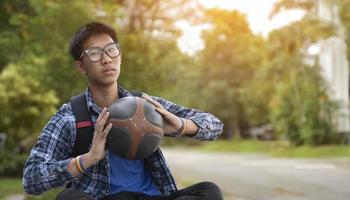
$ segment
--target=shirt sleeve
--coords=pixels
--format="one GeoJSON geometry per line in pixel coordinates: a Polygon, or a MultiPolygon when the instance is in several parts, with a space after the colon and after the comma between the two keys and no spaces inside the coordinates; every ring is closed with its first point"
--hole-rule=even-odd
{"type": "Polygon", "coordinates": [[[64,113],[65,107],[64,105],[50,120],[44,128],[36,144],[31,151],[30,155],[25,164],[23,175],[23,187],[28,194],[38,195],[53,188],[61,186],[75,178],[66,170],[71,160],[70,156],[74,140],[72,132],[75,130],[75,120],[73,116],[68,116],[64,113]]]}
{"type": "Polygon", "coordinates": [[[223,129],[223,124],[218,118],[211,114],[206,112],[201,111],[194,109],[187,108],[183,106],[178,105],[172,102],[159,97],[151,96],[154,100],[158,101],[165,109],[179,117],[180,117],[192,120],[199,128],[197,133],[193,136],[195,139],[202,140],[214,140],[222,133],[223,129]]]}

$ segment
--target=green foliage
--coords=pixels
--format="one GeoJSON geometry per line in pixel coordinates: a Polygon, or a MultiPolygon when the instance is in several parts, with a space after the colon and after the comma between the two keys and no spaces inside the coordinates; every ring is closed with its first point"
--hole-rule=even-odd
{"type": "Polygon", "coordinates": [[[48,90],[53,90],[59,95],[60,103],[68,100],[70,96],[78,91],[82,90],[82,86],[84,82],[82,78],[78,75],[68,52],[69,40],[76,28],[85,23],[94,19],[94,15],[91,15],[93,5],[87,2],[62,0],[56,1],[42,1],[32,0],[29,5],[33,11],[30,17],[24,13],[13,14],[10,20],[21,39],[21,46],[17,47],[23,53],[17,63],[22,66],[21,70],[27,75],[42,83],[42,87],[48,90]]]}
{"type": "Polygon", "coordinates": [[[194,60],[181,52],[177,45],[177,38],[179,35],[179,30],[174,25],[175,21],[184,19],[189,20],[193,19],[201,10],[197,3],[190,0],[151,1],[145,0],[139,1],[121,1],[121,7],[122,19],[120,24],[120,38],[123,57],[121,73],[119,83],[129,89],[135,89],[144,91],[153,95],[157,95],[165,97],[180,103],[190,104],[191,101],[189,97],[182,94],[186,91],[182,90],[188,87],[194,70],[193,67],[195,64],[194,60]]]}
{"type": "Polygon", "coordinates": [[[7,134],[6,148],[13,149],[18,143],[18,142],[31,134],[37,134],[51,114],[56,110],[55,106],[58,101],[53,91],[43,89],[38,81],[25,77],[21,77],[19,68],[21,66],[11,65],[6,68],[0,75],[0,104],[2,115],[0,119],[0,130],[7,134]]]}
{"type": "Polygon", "coordinates": [[[345,30],[344,31],[345,40],[347,45],[347,55],[349,62],[350,60],[350,0],[338,0],[336,1],[339,8],[339,13],[342,24],[343,25],[345,30]]]}
{"type": "Polygon", "coordinates": [[[8,178],[13,177],[22,177],[23,167],[28,155],[24,154],[14,154],[13,152],[3,151],[0,150],[0,178],[4,178],[4,177],[8,178]]]}
{"type": "Polygon", "coordinates": [[[250,108],[244,104],[244,92],[252,80],[255,71],[263,65],[265,50],[265,43],[262,38],[254,35],[249,28],[248,23],[244,15],[236,11],[228,11],[216,9],[207,11],[206,15],[212,28],[204,32],[202,36],[205,44],[205,49],[198,53],[200,70],[198,87],[200,91],[204,91],[199,99],[201,106],[207,110],[215,114],[224,121],[226,130],[238,130],[243,137],[249,125],[246,109],[250,108]]]}
{"type": "Polygon", "coordinates": [[[307,48],[310,44],[318,42],[322,39],[327,38],[337,33],[337,29],[331,23],[320,21],[313,10],[316,6],[314,1],[297,2],[297,1],[284,0],[276,4],[274,14],[283,8],[287,9],[298,8],[304,9],[306,13],[305,17],[299,21],[272,32],[269,37],[270,46],[269,51],[271,62],[268,71],[272,75],[268,78],[275,83],[275,92],[269,102],[271,111],[269,115],[269,118],[276,128],[278,133],[287,136],[293,144],[299,145],[304,144],[320,145],[321,144],[340,143],[344,142],[342,134],[336,133],[333,122],[335,121],[334,116],[338,109],[339,104],[333,101],[328,98],[327,88],[321,77],[317,65],[317,61],[314,66],[309,66],[302,60],[306,56],[307,48]]]}
{"type": "Polygon", "coordinates": [[[164,93],[170,94],[177,87],[177,83],[182,79],[180,72],[183,67],[187,65],[189,58],[182,54],[176,44],[175,38],[152,38],[137,34],[129,34],[121,38],[121,42],[123,51],[122,71],[119,83],[127,88],[131,88],[153,93],[158,95],[164,93]]]}
{"type": "Polygon", "coordinates": [[[307,18],[272,32],[269,37],[270,45],[269,51],[271,63],[268,67],[268,77],[274,84],[274,94],[271,93],[269,118],[278,133],[286,136],[292,143],[297,145],[306,144],[312,144],[317,145],[335,142],[335,133],[333,123],[333,115],[337,109],[337,104],[333,102],[327,97],[326,86],[321,77],[317,66],[309,66],[304,63],[303,59],[305,55],[304,53],[308,45],[330,36],[334,33],[331,26],[318,20],[307,18]]]}
{"type": "Polygon", "coordinates": [[[305,72],[294,72],[296,73],[291,75],[291,82],[280,83],[276,88],[276,92],[271,101],[271,106],[270,119],[279,134],[285,134],[293,144],[299,145],[304,144],[312,144],[316,145],[325,144],[336,142],[335,138],[336,134],[333,128],[332,122],[334,117],[333,114],[337,109],[337,104],[329,100],[326,93],[325,87],[323,87],[322,79],[318,76],[317,68],[304,67],[305,72]]]}
{"type": "MultiPolygon", "coordinates": [[[[345,30],[339,30],[340,27],[335,27],[335,28],[340,35],[344,38],[346,42],[348,47],[349,47],[350,43],[349,41],[350,35],[350,0],[323,0],[325,4],[326,3],[331,7],[337,7],[339,14],[341,23],[344,29],[345,30]]],[[[318,4],[317,5],[318,1],[310,0],[299,1],[293,0],[282,0],[278,2],[277,2],[271,12],[271,17],[272,17],[283,10],[284,9],[301,9],[306,11],[306,16],[310,18],[310,17],[317,18],[316,15],[317,8],[318,4]]],[[[348,59],[350,60],[350,48],[348,48],[348,59]]],[[[318,32],[321,33],[322,35],[322,32],[318,32]]],[[[314,26],[309,26],[312,27],[314,26]]]]}

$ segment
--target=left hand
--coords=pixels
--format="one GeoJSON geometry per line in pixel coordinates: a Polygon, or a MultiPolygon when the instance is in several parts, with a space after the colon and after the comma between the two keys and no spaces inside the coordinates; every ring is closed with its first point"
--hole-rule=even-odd
{"type": "Polygon", "coordinates": [[[155,106],[156,111],[161,114],[165,122],[163,127],[164,133],[165,135],[173,133],[180,131],[179,130],[182,126],[182,122],[180,118],[172,113],[166,110],[161,104],[150,97],[146,94],[142,94],[144,95],[142,97],[148,101],[150,103],[155,106]]]}

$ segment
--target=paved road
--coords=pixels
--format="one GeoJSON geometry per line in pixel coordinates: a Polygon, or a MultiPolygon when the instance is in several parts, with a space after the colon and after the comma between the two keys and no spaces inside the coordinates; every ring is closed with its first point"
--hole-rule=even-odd
{"type": "Polygon", "coordinates": [[[259,155],[252,155],[220,153],[207,153],[177,149],[164,149],[164,153],[174,174],[180,181],[190,183],[207,180],[217,182],[225,193],[225,200],[350,200],[350,158],[341,158],[328,160],[308,159],[285,159],[275,158],[259,155]]]}

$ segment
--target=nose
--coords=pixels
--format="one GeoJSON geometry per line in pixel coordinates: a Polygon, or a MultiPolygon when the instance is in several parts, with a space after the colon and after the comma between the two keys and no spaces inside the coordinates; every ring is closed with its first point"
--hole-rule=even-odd
{"type": "Polygon", "coordinates": [[[102,59],[101,60],[102,64],[105,64],[103,65],[108,64],[112,63],[112,59],[105,53],[107,52],[102,51],[102,59]]]}

